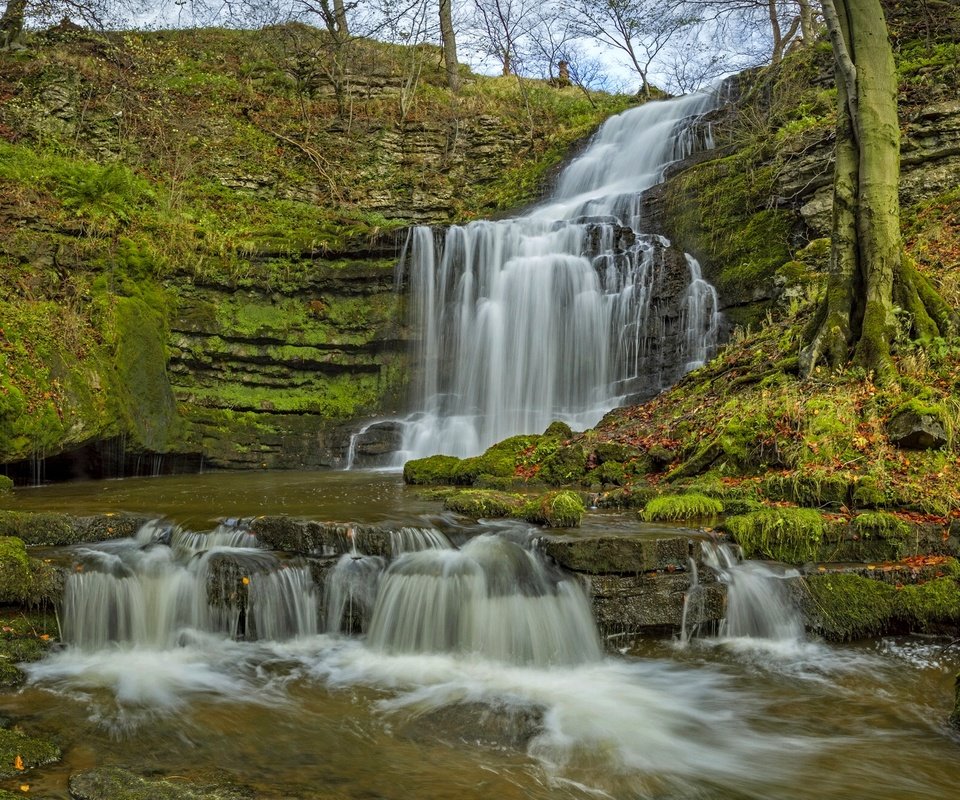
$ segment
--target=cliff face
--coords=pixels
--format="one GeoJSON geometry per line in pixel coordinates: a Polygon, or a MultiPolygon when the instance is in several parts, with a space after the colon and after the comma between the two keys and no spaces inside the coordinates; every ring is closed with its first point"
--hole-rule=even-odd
{"type": "Polygon", "coordinates": [[[398,411],[405,395],[406,355],[403,302],[393,289],[393,268],[409,224],[450,222],[487,214],[534,198],[542,174],[578,139],[627,101],[599,95],[590,102],[576,90],[464,75],[464,89],[456,99],[445,91],[437,52],[360,41],[336,53],[320,31],[296,25],[254,32],[210,30],[100,36],[76,32],[39,35],[25,52],[0,54],[0,312],[0,460],[19,481],[81,474],[112,475],[200,466],[289,467],[338,463],[357,420],[398,411]],[[530,113],[515,113],[523,95],[530,113]]]}

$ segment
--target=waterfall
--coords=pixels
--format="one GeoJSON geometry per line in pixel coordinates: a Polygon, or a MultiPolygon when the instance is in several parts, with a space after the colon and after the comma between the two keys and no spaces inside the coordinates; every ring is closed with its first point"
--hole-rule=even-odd
{"type": "Polygon", "coordinates": [[[510,663],[539,665],[576,664],[599,660],[602,649],[586,595],[575,579],[550,569],[537,554],[507,537],[485,533],[470,540],[459,550],[434,548],[408,553],[395,560],[384,574],[369,626],[368,639],[369,647],[391,653],[440,653],[473,654],[510,663]]]}
{"type": "Polygon", "coordinates": [[[448,229],[442,243],[429,227],[413,229],[400,267],[408,272],[411,321],[418,333],[415,414],[404,429],[403,458],[442,453],[467,457],[512,434],[540,432],[558,418],[579,429],[595,424],[606,411],[630,398],[648,398],[675,382],[683,373],[706,362],[716,346],[719,324],[717,297],[694,259],[675,252],[663,237],[642,234],[641,193],[662,180],[667,164],[713,143],[708,125],[695,124],[715,103],[708,94],[648,103],[606,121],[583,154],[564,169],[552,198],[523,217],[496,222],[480,221],[448,229]]]}
{"type": "Polygon", "coordinates": [[[730,638],[744,637],[780,641],[801,641],[804,636],[804,627],[801,614],[791,601],[786,579],[796,577],[800,574],[790,569],[779,569],[763,562],[742,559],[738,548],[726,544],[705,542],[701,545],[704,563],[716,570],[723,581],[728,585],[726,619],[721,623],[720,636],[730,638]]]}
{"type": "Polygon", "coordinates": [[[317,597],[308,568],[298,563],[281,561],[276,555],[258,548],[255,537],[245,530],[224,525],[207,534],[192,533],[161,523],[148,523],[132,538],[75,548],[76,564],[64,587],[64,641],[88,651],[100,649],[111,643],[158,648],[172,648],[185,631],[193,630],[249,639],[283,639],[317,633],[317,597]]]}

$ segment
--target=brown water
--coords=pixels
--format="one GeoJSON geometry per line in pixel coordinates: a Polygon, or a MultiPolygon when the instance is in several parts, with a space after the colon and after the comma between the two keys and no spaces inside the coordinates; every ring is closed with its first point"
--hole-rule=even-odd
{"type": "MultiPolygon", "coordinates": [[[[64,651],[33,668],[31,685],[17,693],[0,695],[0,713],[15,717],[26,732],[50,735],[64,747],[64,762],[29,774],[30,796],[65,799],[68,774],[100,765],[121,765],[139,774],[241,783],[263,798],[478,798],[718,798],[952,798],[960,785],[960,740],[945,724],[960,656],[957,645],[945,640],[912,638],[880,640],[845,647],[805,641],[699,641],[683,649],[670,641],[648,640],[628,653],[573,667],[533,668],[486,661],[479,656],[389,655],[370,651],[360,640],[324,635],[283,643],[234,642],[198,634],[165,651],[120,646],[101,652],[64,651]],[[493,719],[509,720],[517,713],[546,714],[538,735],[518,746],[510,724],[481,719],[484,707],[493,719]]],[[[17,491],[11,506],[81,513],[122,509],[163,513],[185,522],[277,512],[370,522],[437,519],[437,507],[404,488],[395,474],[267,473],[130,480],[17,491]]],[[[595,518],[593,523],[626,532],[634,523],[622,515],[595,518]]],[[[0,787],[16,791],[18,779],[0,782],[0,787]]]]}

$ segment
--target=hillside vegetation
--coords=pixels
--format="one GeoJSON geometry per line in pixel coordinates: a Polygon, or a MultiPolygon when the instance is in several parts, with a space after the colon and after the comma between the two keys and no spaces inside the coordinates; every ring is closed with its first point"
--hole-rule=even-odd
{"type": "Polygon", "coordinates": [[[406,225],[468,219],[534,200],[546,170],[608,114],[624,108],[629,99],[465,73],[459,98],[446,91],[437,48],[403,48],[362,40],[352,43],[349,62],[331,54],[324,33],[298,24],[259,31],[207,30],[99,35],[58,29],[34,36],[27,49],[0,55],[0,462],[38,460],[91,443],[120,440],[128,451],[195,453],[215,464],[295,466],[309,463],[302,446],[287,447],[307,432],[396,407],[405,385],[402,309],[390,286],[401,231],[406,225]]]}

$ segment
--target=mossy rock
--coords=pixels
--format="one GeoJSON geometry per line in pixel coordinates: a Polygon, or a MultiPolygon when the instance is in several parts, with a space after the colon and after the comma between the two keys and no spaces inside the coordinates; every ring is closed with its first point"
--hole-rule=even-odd
{"type": "Polygon", "coordinates": [[[692,477],[714,469],[735,474],[749,474],[764,466],[760,453],[758,432],[749,425],[736,421],[730,421],[714,439],[702,445],[688,458],[667,475],[667,480],[674,481],[679,479],[692,477]]]}
{"type": "Polygon", "coordinates": [[[851,485],[851,503],[854,508],[883,508],[889,504],[887,493],[880,488],[877,478],[872,475],[859,476],[851,485]]]}
{"type": "Polygon", "coordinates": [[[645,521],[696,521],[711,520],[724,511],[724,505],[720,500],[695,493],[659,496],[649,501],[642,512],[642,516],[645,521]]]}
{"type": "Polygon", "coordinates": [[[521,455],[536,446],[541,438],[537,436],[520,435],[508,438],[491,446],[482,455],[461,460],[454,470],[454,483],[461,485],[474,485],[482,478],[513,478],[521,455]]]}
{"type": "Polygon", "coordinates": [[[811,473],[798,472],[789,475],[776,474],[770,475],[762,481],[761,491],[764,496],[773,501],[789,501],[802,506],[839,508],[849,503],[851,483],[848,476],[815,472],[811,473]]]}
{"type": "Polygon", "coordinates": [[[878,635],[889,630],[894,614],[897,590],[891,585],[872,579],[850,574],[826,574],[810,576],[805,581],[813,605],[809,613],[811,627],[830,639],[844,641],[878,635]]]}
{"type": "Polygon", "coordinates": [[[175,782],[159,779],[143,778],[119,767],[102,767],[73,775],[69,779],[70,797],[76,800],[251,800],[253,793],[242,787],[225,785],[219,780],[213,783],[193,784],[186,783],[178,777],[175,782]]]}
{"type": "Polygon", "coordinates": [[[0,511],[0,536],[16,536],[29,545],[54,545],[71,544],[77,541],[73,519],[67,514],[44,512],[35,513],[27,512],[0,511]]]}
{"type": "Polygon", "coordinates": [[[891,416],[887,426],[887,433],[890,440],[895,446],[903,449],[924,450],[940,448],[948,444],[950,438],[948,434],[949,426],[947,413],[942,405],[925,403],[917,399],[911,399],[899,407],[891,416]]]}
{"type": "Polygon", "coordinates": [[[806,583],[812,602],[810,613],[812,626],[829,638],[837,640],[849,640],[897,632],[931,633],[956,632],[960,625],[960,588],[955,577],[943,577],[921,583],[899,587],[876,579],[849,574],[824,574],[807,577],[806,583]]]}
{"type": "Polygon", "coordinates": [[[30,769],[59,761],[61,757],[60,748],[48,740],[29,736],[16,729],[0,729],[0,778],[8,778],[23,773],[15,767],[18,755],[22,761],[24,769],[30,769]]]}
{"type": "Polygon", "coordinates": [[[0,603],[21,603],[29,596],[32,583],[32,577],[29,560],[23,541],[18,538],[10,536],[1,536],[0,541],[0,603]]]}
{"type": "Polygon", "coordinates": [[[522,495],[490,490],[482,490],[475,489],[451,492],[444,498],[444,507],[450,510],[475,519],[490,518],[514,517],[519,515],[524,505],[524,499],[522,495]]]}
{"type": "Polygon", "coordinates": [[[542,435],[545,438],[568,440],[573,436],[573,432],[570,426],[564,422],[557,420],[549,425],[542,435]]]}
{"type": "Polygon", "coordinates": [[[435,455],[424,458],[407,461],[404,465],[403,472],[404,481],[408,484],[417,485],[442,485],[455,483],[456,470],[462,460],[453,456],[441,455],[435,455]]]}
{"type": "Polygon", "coordinates": [[[627,486],[602,493],[596,499],[597,508],[624,509],[643,509],[658,493],[652,486],[631,484],[627,486]]]}
{"type": "Polygon", "coordinates": [[[591,478],[596,480],[605,485],[609,485],[622,486],[628,482],[628,477],[627,472],[623,464],[617,461],[605,461],[595,470],[591,474],[591,478]]]}
{"type": "Polygon", "coordinates": [[[794,564],[803,564],[817,559],[820,555],[829,530],[826,520],[818,511],[812,509],[794,508],[769,508],[742,515],[728,517],[721,526],[733,536],[743,549],[745,558],[769,559],[794,564]]]}
{"type": "Polygon", "coordinates": [[[586,476],[587,454],[582,444],[574,443],[560,447],[542,461],[538,475],[547,484],[557,486],[577,484],[586,476]]]}
{"type": "Polygon", "coordinates": [[[585,506],[581,497],[578,493],[566,490],[547,493],[536,499],[527,503],[522,510],[522,516],[526,521],[548,527],[560,528],[579,527],[585,510],[585,506]]]}
{"type": "Polygon", "coordinates": [[[602,465],[608,462],[617,462],[624,463],[644,455],[638,448],[614,442],[604,442],[597,444],[594,448],[594,452],[597,463],[602,465]]]}
{"type": "Polygon", "coordinates": [[[893,514],[881,511],[859,513],[850,523],[851,532],[863,538],[895,539],[902,540],[910,536],[912,527],[893,514]]]}
{"type": "Polygon", "coordinates": [[[14,482],[8,477],[4,475],[0,475],[0,494],[3,494],[12,491],[14,487],[14,482]]]}

